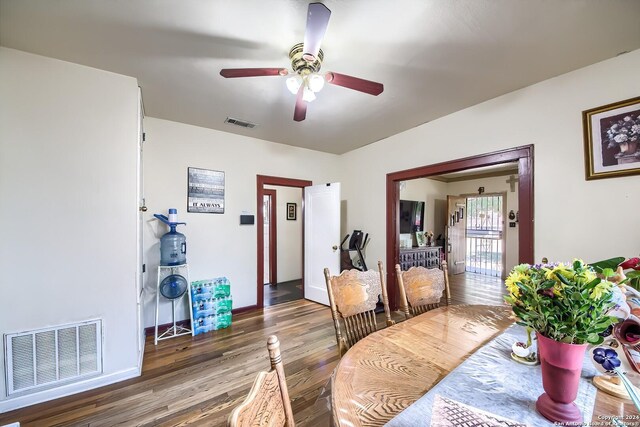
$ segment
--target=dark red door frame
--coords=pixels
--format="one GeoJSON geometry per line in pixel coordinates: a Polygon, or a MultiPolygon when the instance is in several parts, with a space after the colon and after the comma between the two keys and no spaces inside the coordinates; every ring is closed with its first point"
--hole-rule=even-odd
{"type": "Polygon", "coordinates": [[[519,237],[519,263],[534,263],[534,249],[533,245],[534,227],[533,150],[533,145],[529,145],[480,155],[410,169],[387,174],[386,187],[386,204],[387,208],[386,229],[386,248],[387,282],[390,306],[395,310],[397,306],[397,287],[394,267],[399,261],[399,220],[398,216],[399,204],[399,182],[403,181],[487,166],[518,161],[518,171],[519,179],[518,183],[519,237]]]}
{"type": "Polygon", "coordinates": [[[277,280],[277,194],[276,190],[270,189],[264,189],[264,195],[269,196],[269,213],[268,211],[269,219],[269,274],[268,282],[272,285],[276,285],[278,281],[277,280]]]}
{"type": "MultiPolygon", "coordinates": [[[[257,301],[256,308],[264,308],[264,219],[262,206],[265,193],[264,185],[270,185],[300,188],[302,189],[302,198],[300,214],[303,222],[302,225],[304,231],[304,188],[313,185],[311,181],[270,176],[257,175],[257,219],[256,217],[257,229],[257,301]]],[[[304,251],[302,257],[302,279],[304,284],[304,251]]],[[[304,249],[304,232],[303,230],[302,243],[304,249]]],[[[302,294],[304,299],[304,287],[303,285],[302,294]]]]}

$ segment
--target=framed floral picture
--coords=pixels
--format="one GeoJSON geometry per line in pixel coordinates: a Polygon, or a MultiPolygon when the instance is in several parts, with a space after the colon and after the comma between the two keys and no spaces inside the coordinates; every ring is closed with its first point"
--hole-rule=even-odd
{"type": "Polygon", "coordinates": [[[583,122],[585,153],[585,162],[586,180],[633,175],[640,174],[640,97],[625,100],[583,111],[583,122]]]}

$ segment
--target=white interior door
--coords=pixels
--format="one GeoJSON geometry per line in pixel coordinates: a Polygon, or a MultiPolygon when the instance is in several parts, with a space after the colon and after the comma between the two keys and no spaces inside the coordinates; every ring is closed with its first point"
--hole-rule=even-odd
{"type": "Polygon", "coordinates": [[[142,361],[144,353],[145,336],[145,332],[143,324],[143,299],[142,295],[144,288],[144,277],[145,269],[144,265],[143,236],[143,227],[144,213],[146,210],[144,195],[143,164],[143,154],[144,132],[143,126],[144,110],[142,102],[142,95],[139,88],[138,95],[139,104],[138,125],[138,145],[137,168],[137,196],[139,204],[138,209],[137,234],[137,243],[136,292],[137,314],[138,346],[138,356],[139,364],[138,368],[142,370],[142,361]]]}
{"type": "Polygon", "coordinates": [[[324,268],[328,268],[332,274],[338,274],[340,266],[340,254],[339,250],[340,238],[340,183],[332,183],[305,187],[304,206],[304,288],[305,298],[329,306],[329,301],[323,272],[324,268]]]}

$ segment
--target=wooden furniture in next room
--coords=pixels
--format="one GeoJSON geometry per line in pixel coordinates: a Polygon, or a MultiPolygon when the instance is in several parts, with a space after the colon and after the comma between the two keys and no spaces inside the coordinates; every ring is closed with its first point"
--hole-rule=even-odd
{"type": "Polygon", "coordinates": [[[442,246],[425,246],[423,247],[416,247],[404,249],[400,249],[399,258],[399,263],[402,270],[405,271],[412,267],[436,268],[440,267],[442,246]]]}

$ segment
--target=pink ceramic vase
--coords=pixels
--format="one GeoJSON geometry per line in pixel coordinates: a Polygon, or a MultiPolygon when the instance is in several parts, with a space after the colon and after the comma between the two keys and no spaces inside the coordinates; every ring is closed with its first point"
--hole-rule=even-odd
{"type": "Polygon", "coordinates": [[[541,365],[543,386],[545,392],[537,399],[536,406],[537,411],[551,421],[563,423],[579,423],[583,420],[582,415],[574,400],[576,399],[585,351],[588,344],[569,344],[556,341],[536,333],[538,342],[538,348],[541,365]]]}

